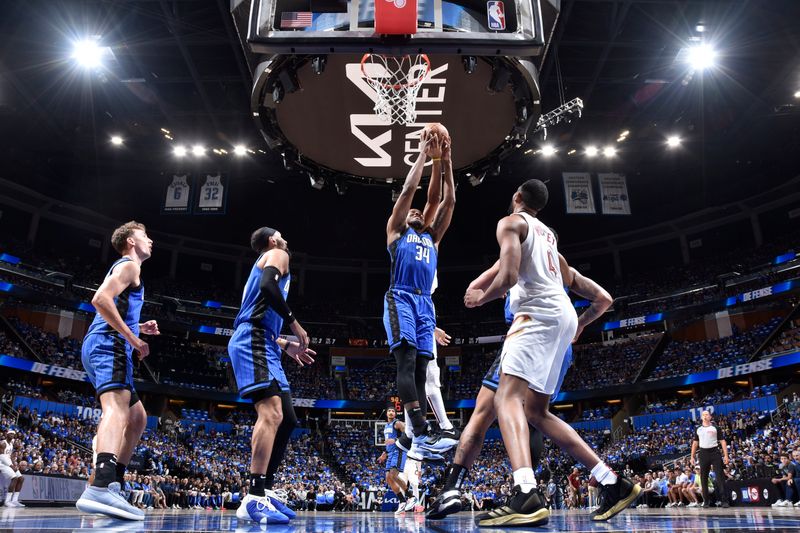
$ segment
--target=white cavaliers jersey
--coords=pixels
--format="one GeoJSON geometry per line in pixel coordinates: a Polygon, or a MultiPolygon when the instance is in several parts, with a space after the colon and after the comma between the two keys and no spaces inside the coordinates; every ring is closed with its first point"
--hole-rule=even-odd
{"type": "Polygon", "coordinates": [[[3,440],[6,446],[2,454],[0,454],[0,464],[3,464],[9,467],[12,463],[11,458],[13,451],[13,444],[11,441],[3,440]]]}
{"type": "Polygon", "coordinates": [[[223,199],[224,187],[222,183],[221,176],[217,175],[207,175],[204,183],[200,189],[199,204],[199,208],[221,208],[223,204],[223,199]]]}
{"type": "Polygon", "coordinates": [[[510,290],[510,312],[532,314],[536,319],[557,318],[569,313],[576,314],[565,291],[560,269],[556,238],[552,231],[536,218],[526,213],[522,212],[514,215],[523,217],[528,225],[527,236],[521,244],[521,256],[518,283],[510,290]]]}

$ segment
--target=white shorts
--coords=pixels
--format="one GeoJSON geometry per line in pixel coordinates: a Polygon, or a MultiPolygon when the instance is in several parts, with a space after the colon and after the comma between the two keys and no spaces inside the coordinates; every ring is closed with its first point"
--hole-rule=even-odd
{"type": "Polygon", "coordinates": [[[437,388],[441,388],[440,373],[440,368],[437,361],[438,357],[436,344],[434,341],[433,353],[433,357],[428,363],[426,371],[426,388],[436,387],[437,388]]]}
{"type": "Polygon", "coordinates": [[[21,477],[23,475],[19,472],[14,470],[10,467],[4,464],[0,464],[0,477],[8,481],[21,477]]]}
{"type": "Polygon", "coordinates": [[[573,313],[567,313],[558,317],[548,319],[544,321],[525,313],[517,313],[503,344],[500,367],[503,373],[515,376],[526,380],[530,389],[543,394],[552,395],[557,387],[565,353],[573,339],[577,329],[577,316],[573,313]]]}

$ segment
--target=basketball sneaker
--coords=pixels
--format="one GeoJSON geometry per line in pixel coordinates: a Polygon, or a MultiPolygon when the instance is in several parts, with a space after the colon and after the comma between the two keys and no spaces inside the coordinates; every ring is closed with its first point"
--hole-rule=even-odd
{"type": "Polygon", "coordinates": [[[449,451],[457,445],[460,437],[460,431],[453,428],[446,430],[441,430],[435,433],[428,435],[426,439],[421,442],[420,447],[425,450],[437,454],[441,454],[449,451]]]}
{"type": "Polygon", "coordinates": [[[397,508],[394,513],[395,517],[401,515],[405,513],[406,503],[408,502],[404,501],[400,501],[397,508]]]}
{"type": "Polygon", "coordinates": [[[426,518],[434,520],[442,519],[451,514],[453,514],[461,511],[462,507],[460,491],[456,489],[445,491],[436,498],[431,507],[426,514],[426,518]]]}
{"type": "Polygon", "coordinates": [[[612,485],[600,485],[601,490],[600,495],[600,507],[592,514],[592,521],[604,521],[608,520],[629,506],[639,495],[641,491],[641,487],[624,476],[618,476],[617,482],[612,485]]]}
{"type": "Polygon", "coordinates": [[[535,490],[526,493],[522,492],[518,484],[514,489],[507,505],[502,506],[490,512],[478,515],[474,520],[479,527],[496,526],[518,526],[535,527],[542,526],[548,523],[550,514],[548,509],[544,506],[535,490]]]}
{"type": "Polygon", "coordinates": [[[418,461],[422,461],[432,463],[439,463],[444,461],[444,457],[440,453],[424,447],[422,445],[429,436],[430,435],[424,434],[419,436],[415,436],[412,440],[412,444],[407,456],[418,461]]]}
{"type": "Polygon", "coordinates": [[[248,520],[261,524],[285,524],[289,523],[289,518],[284,514],[277,510],[267,497],[257,497],[247,493],[236,513],[236,518],[243,521],[248,520]]]}
{"type": "Polygon", "coordinates": [[[413,513],[417,504],[417,499],[413,496],[409,496],[406,501],[404,507],[404,512],[411,512],[413,513]]]}
{"type": "Polygon", "coordinates": [[[144,520],[145,515],[144,511],[128,503],[120,493],[120,483],[114,481],[106,488],[90,486],[86,488],[77,502],[76,506],[79,511],[86,513],[95,513],[102,514],[115,518],[140,521],[144,520]]]}
{"type": "Polygon", "coordinates": [[[265,489],[265,495],[276,509],[278,511],[282,513],[287,516],[290,520],[296,518],[296,512],[286,505],[286,500],[278,495],[275,491],[269,489],[265,489]]]}

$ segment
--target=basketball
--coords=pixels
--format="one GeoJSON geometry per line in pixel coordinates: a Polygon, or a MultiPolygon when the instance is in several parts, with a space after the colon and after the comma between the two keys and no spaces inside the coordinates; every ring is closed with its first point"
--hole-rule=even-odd
{"type": "Polygon", "coordinates": [[[447,129],[443,124],[439,123],[430,123],[425,126],[425,130],[429,135],[434,134],[441,138],[446,138],[449,142],[450,138],[449,133],[447,129]]]}

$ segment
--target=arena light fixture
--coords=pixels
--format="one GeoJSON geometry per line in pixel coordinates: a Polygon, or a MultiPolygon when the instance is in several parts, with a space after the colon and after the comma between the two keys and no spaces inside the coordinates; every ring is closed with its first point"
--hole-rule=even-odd
{"type": "Polygon", "coordinates": [[[800,99],[800,90],[799,90],[794,93],[794,98],[800,99]]]}
{"type": "Polygon", "coordinates": [[[88,69],[94,69],[102,66],[102,60],[104,55],[108,49],[100,46],[99,41],[99,37],[93,37],[77,41],[73,43],[72,58],[81,66],[88,69]]]}
{"type": "Polygon", "coordinates": [[[557,149],[553,146],[548,144],[544,145],[543,145],[541,150],[544,157],[549,157],[557,153],[557,149]]]}
{"type": "Polygon", "coordinates": [[[173,154],[177,157],[184,157],[187,153],[187,148],[182,145],[178,145],[173,148],[173,154]]]}
{"type": "Polygon", "coordinates": [[[246,155],[248,150],[247,149],[244,145],[236,145],[233,151],[236,156],[244,156],[246,155]]]}
{"type": "Polygon", "coordinates": [[[603,154],[606,158],[610,158],[616,155],[616,150],[617,149],[612,146],[606,146],[603,150],[603,154]]]}
{"type": "Polygon", "coordinates": [[[197,157],[200,157],[204,155],[206,150],[204,146],[199,144],[192,146],[192,154],[197,157]]]}
{"type": "Polygon", "coordinates": [[[697,70],[702,71],[710,68],[715,65],[717,53],[710,45],[705,43],[690,47],[688,51],[687,60],[693,70],[697,70]]]}
{"type": "Polygon", "coordinates": [[[110,139],[111,144],[115,146],[120,146],[123,144],[123,140],[121,136],[117,135],[113,135],[110,139]]]}
{"type": "Polygon", "coordinates": [[[577,151],[574,147],[567,152],[568,155],[572,155],[576,153],[577,151]]]}
{"type": "Polygon", "coordinates": [[[669,148],[676,148],[681,145],[681,140],[679,136],[675,135],[674,135],[667,137],[666,143],[669,148]]]}
{"type": "Polygon", "coordinates": [[[593,157],[597,156],[599,151],[597,147],[595,146],[588,146],[585,151],[585,155],[590,158],[593,157]]]}

